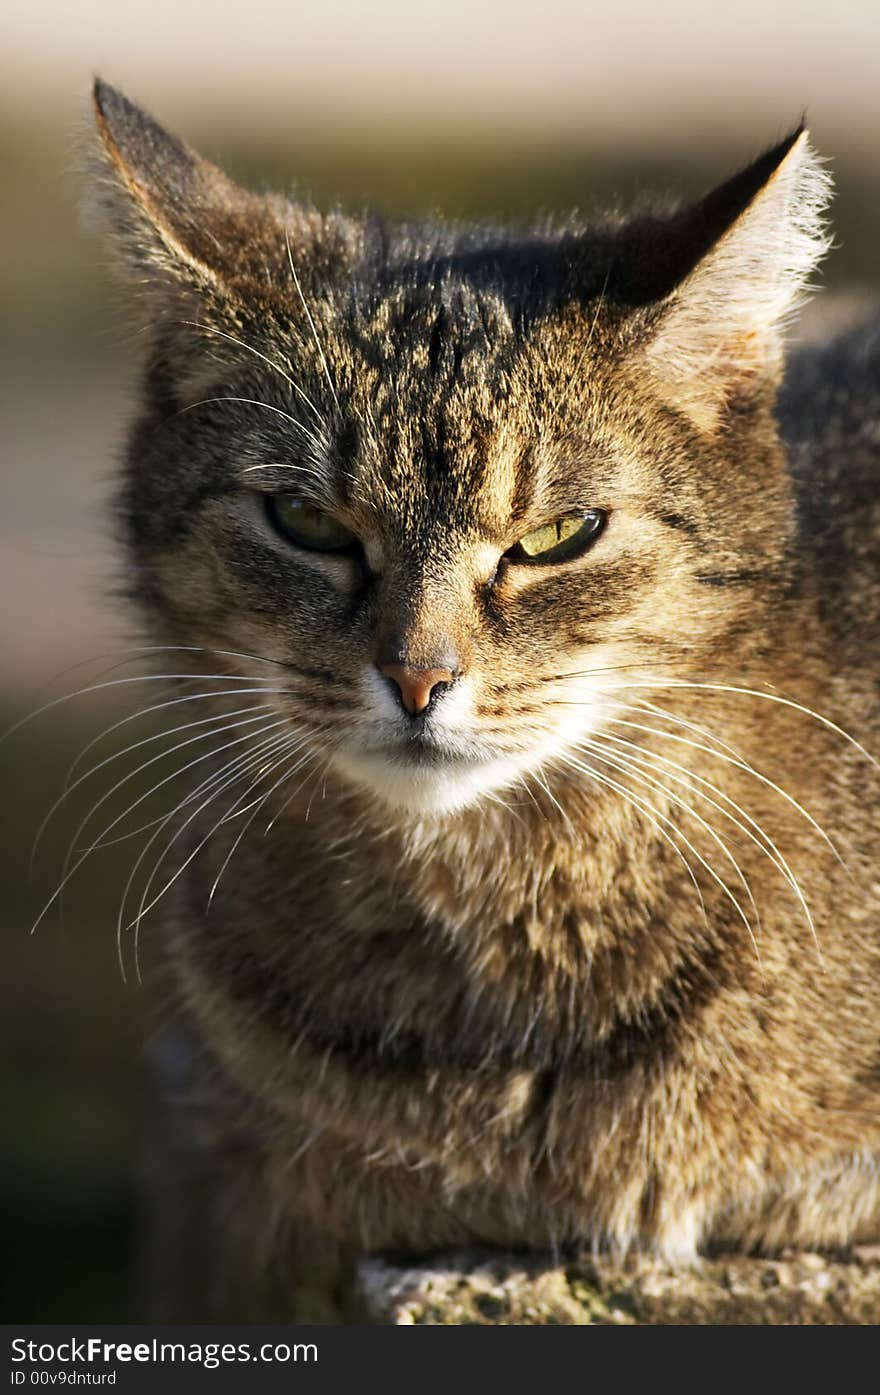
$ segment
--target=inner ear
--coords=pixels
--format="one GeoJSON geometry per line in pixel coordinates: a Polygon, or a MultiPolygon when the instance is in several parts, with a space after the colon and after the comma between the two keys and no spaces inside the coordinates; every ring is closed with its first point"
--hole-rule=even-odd
{"type": "Polygon", "coordinates": [[[245,190],[113,88],[98,79],[94,88],[94,109],[99,138],[91,204],[147,320],[153,326],[157,359],[173,366],[174,392],[182,399],[200,394],[226,360],[241,358],[251,363],[295,349],[310,354],[315,332],[308,316],[316,311],[322,295],[362,254],[362,224],[339,213],[321,215],[312,207],[276,196],[259,196],[245,190]]]}
{"type": "Polygon", "coordinates": [[[609,291],[616,303],[633,308],[651,306],[666,299],[679,287],[748,208],[805,133],[804,128],[800,126],[781,142],[745,168],[694,203],[670,213],[637,216],[620,232],[609,283],[609,291]]]}
{"type": "Polygon", "coordinates": [[[283,246],[283,227],[270,203],[244,190],[109,85],[97,79],[93,96],[102,167],[95,183],[95,201],[127,265],[160,279],[169,280],[216,292],[224,286],[265,278],[267,242],[276,261],[283,246]]]}
{"type": "Polygon", "coordinates": [[[717,429],[729,404],[758,389],[774,388],[781,374],[783,327],[803,298],[809,279],[828,246],[823,214],[830,194],[830,181],[801,128],[691,208],[652,226],[636,224],[624,239],[619,299],[645,311],[644,361],[661,394],[707,432],[717,429]]]}

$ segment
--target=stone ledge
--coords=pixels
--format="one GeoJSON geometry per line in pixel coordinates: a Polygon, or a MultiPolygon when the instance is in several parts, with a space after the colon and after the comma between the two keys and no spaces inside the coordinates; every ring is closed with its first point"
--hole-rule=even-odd
{"type": "Polygon", "coordinates": [[[398,1325],[736,1325],[860,1325],[880,1323],[880,1246],[861,1246],[839,1259],[808,1252],[790,1253],[773,1260],[732,1257],[701,1261],[691,1269],[673,1269],[639,1257],[622,1266],[584,1258],[563,1265],[536,1257],[481,1253],[457,1254],[403,1266],[376,1259],[363,1262],[358,1271],[359,1298],[369,1321],[398,1325]]]}

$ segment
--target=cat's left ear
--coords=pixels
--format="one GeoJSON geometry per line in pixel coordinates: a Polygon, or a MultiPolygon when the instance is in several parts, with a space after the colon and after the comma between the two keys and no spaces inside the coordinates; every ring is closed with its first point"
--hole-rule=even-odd
{"type": "Polygon", "coordinates": [[[779,381],[782,366],[784,325],[803,300],[811,275],[830,245],[823,216],[830,194],[830,178],[810,145],[806,130],[801,126],[784,141],[667,225],[666,235],[676,243],[671,255],[695,260],[675,286],[654,308],[652,332],[646,346],[648,365],[660,391],[674,405],[687,412],[701,429],[716,430],[722,422],[726,406],[779,381]]]}

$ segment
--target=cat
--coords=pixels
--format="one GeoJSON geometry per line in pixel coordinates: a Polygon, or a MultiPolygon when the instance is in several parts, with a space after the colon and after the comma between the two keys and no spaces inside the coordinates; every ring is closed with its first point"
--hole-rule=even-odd
{"type": "MultiPolygon", "coordinates": [[[[136,918],[158,903],[183,1043],[195,1134],[203,1141],[201,1185],[226,1198],[223,1225],[312,1236],[342,1255],[469,1246],[643,1250],[686,1263],[708,1248],[833,1247],[880,1236],[880,917],[878,917],[878,464],[880,464],[880,324],[786,355],[784,330],[827,246],[829,180],[802,127],[694,205],[532,229],[390,223],[245,191],[99,79],[93,203],[149,329],[142,401],[126,450],[120,502],[127,587],[163,671],[179,674],[179,700],[203,693],[185,757],[198,777],[152,842],[151,859],[164,850],[136,918]]],[[[167,706],[185,737],[196,707],[167,706]]]]}

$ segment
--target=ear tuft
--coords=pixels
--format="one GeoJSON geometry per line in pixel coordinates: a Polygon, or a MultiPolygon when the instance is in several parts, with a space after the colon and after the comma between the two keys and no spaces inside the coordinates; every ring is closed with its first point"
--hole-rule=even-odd
{"type": "Polygon", "coordinates": [[[809,292],[811,276],[831,245],[824,216],[831,192],[831,179],[810,144],[807,131],[801,126],[770,152],[697,205],[690,216],[702,223],[717,221],[726,209],[734,211],[728,224],[689,273],[659,307],[658,324],[647,351],[654,371],[663,384],[705,426],[715,425],[724,400],[757,380],[778,380],[781,370],[783,329],[809,292]]]}

